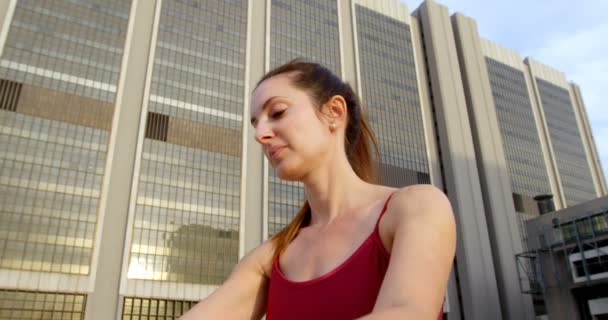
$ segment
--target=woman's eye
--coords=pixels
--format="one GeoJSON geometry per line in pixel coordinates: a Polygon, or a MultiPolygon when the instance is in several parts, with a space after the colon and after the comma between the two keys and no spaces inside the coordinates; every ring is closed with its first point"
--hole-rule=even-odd
{"type": "Polygon", "coordinates": [[[284,110],[280,110],[280,111],[275,112],[271,114],[272,119],[273,118],[277,118],[281,116],[284,112],[284,110]]]}

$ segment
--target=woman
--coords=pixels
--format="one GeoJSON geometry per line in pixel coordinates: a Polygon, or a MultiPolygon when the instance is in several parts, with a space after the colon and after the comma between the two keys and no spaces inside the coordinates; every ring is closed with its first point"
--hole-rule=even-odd
{"type": "Polygon", "coordinates": [[[369,146],[375,146],[375,140],[363,116],[359,100],[350,86],[322,66],[296,59],[266,74],[254,89],[251,107],[251,122],[255,130],[255,139],[262,145],[264,153],[281,179],[303,181],[306,200],[301,210],[286,228],[245,256],[222,286],[190,310],[182,319],[259,319],[266,313],[268,319],[436,319],[442,316],[441,308],[455,251],[455,225],[450,203],[443,193],[430,185],[418,185],[397,189],[373,184],[373,162],[369,146]]]}

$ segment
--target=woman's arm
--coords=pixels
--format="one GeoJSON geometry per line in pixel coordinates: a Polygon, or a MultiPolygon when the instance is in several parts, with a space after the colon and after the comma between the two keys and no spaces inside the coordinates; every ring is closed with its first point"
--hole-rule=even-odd
{"type": "Polygon", "coordinates": [[[437,319],[443,302],[455,252],[456,242],[456,231],[454,218],[449,200],[440,190],[430,185],[417,185],[399,190],[387,206],[388,234],[393,236],[390,242],[391,260],[372,313],[360,320],[387,319],[437,319]]]}
{"type": "Polygon", "coordinates": [[[249,253],[240,261],[224,284],[206,298],[202,300],[181,317],[180,320],[219,319],[259,319],[265,314],[266,308],[266,301],[268,285],[268,277],[271,266],[271,262],[273,253],[273,246],[271,242],[267,241],[249,253]]]}

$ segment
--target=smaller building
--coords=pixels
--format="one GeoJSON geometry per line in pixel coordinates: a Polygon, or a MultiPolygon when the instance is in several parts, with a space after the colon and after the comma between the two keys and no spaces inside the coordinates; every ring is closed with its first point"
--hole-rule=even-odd
{"type": "MultiPolygon", "coordinates": [[[[526,228],[528,239],[529,251],[517,255],[521,288],[524,293],[543,298],[546,315],[549,319],[608,319],[608,196],[603,197],[560,210],[543,214],[537,218],[527,221],[526,228]]],[[[539,208],[544,212],[547,207],[545,203],[539,202],[539,208]]]]}

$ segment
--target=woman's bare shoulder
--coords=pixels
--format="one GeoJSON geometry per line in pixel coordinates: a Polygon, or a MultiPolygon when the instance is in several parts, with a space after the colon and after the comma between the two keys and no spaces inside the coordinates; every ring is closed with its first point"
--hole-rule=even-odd
{"type": "Polygon", "coordinates": [[[271,240],[273,239],[269,239],[264,242],[255,248],[250,251],[244,258],[243,256],[243,261],[247,261],[247,264],[252,264],[259,267],[259,271],[263,273],[263,275],[269,278],[272,270],[272,260],[275,248],[274,241],[271,240]]]}
{"type": "Polygon", "coordinates": [[[392,239],[399,225],[413,220],[446,219],[453,219],[453,215],[449,201],[446,195],[441,190],[434,186],[429,184],[418,184],[395,189],[390,200],[387,205],[386,212],[381,222],[380,228],[386,239],[392,239]]]}
{"type": "Polygon", "coordinates": [[[441,202],[443,203],[449,200],[443,191],[432,185],[428,184],[416,184],[396,189],[390,202],[389,201],[388,209],[395,208],[407,208],[409,209],[422,207],[429,204],[429,200],[434,203],[441,202]]]}

